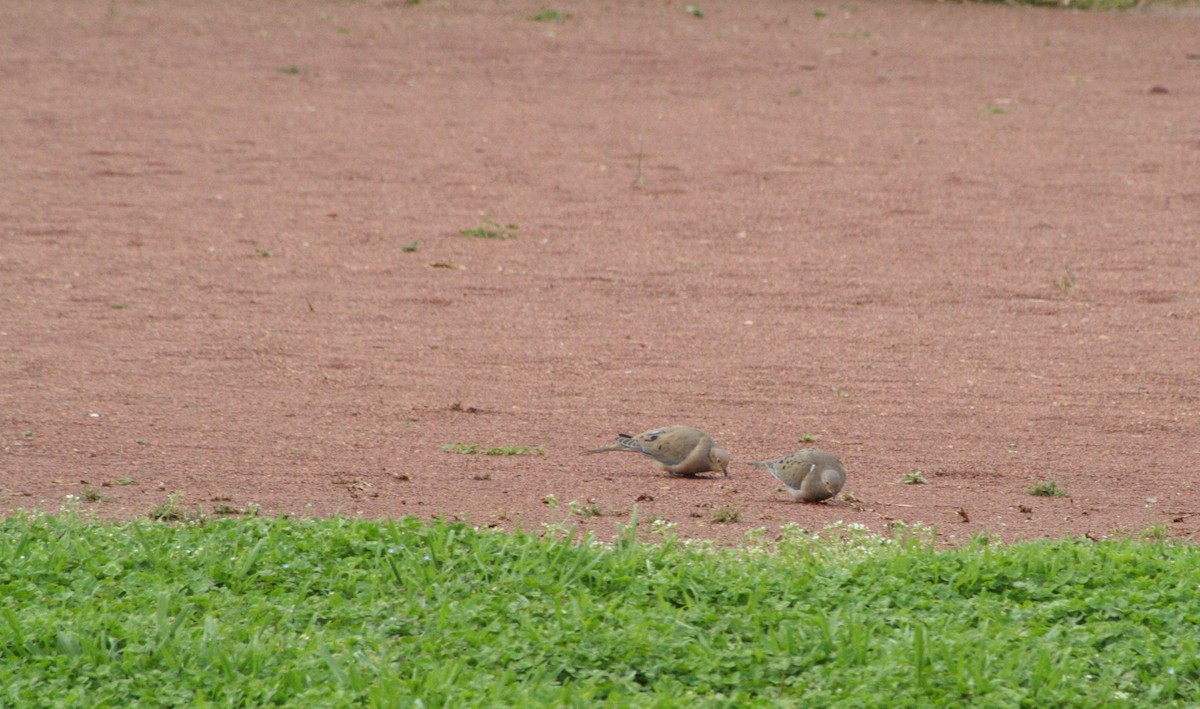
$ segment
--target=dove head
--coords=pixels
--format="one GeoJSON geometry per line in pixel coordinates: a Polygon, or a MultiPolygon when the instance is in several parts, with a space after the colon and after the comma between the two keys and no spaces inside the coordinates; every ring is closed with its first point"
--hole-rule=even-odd
{"type": "Polygon", "coordinates": [[[730,462],[730,457],[729,453],[722,449],[714,446],[710,451],[709,456],[709,461],[713,470],[719,469],[727,478],[728,474],[728,466],[730,462]]]}

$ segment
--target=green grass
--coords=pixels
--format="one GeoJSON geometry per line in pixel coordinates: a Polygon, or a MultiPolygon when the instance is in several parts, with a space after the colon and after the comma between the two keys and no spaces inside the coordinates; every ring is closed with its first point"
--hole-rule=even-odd
{"type": "Polygon", "coordinates": [[[1053,480],[1037,482],[1026,489],[1026,492],[1030,495],[1036,496],[1055,497],[1071,497],[1065,489],[1061,487],[1053,480]]]}
{"type": "Polygon", "coordinates": [[[0,705],[11,707],[78,706],[489,706],[1153,707],[1197,705],[1200,679],[1200,550],[1190,545],[1131,541],[1045,541],[993,548],[983,543],[941,552],[915,534],[882,541],[845,525],[817,538],[790,527],[769,547],[761,536],[728,551],[679,541],[667,524],[657,525],[664,543],[641,542],[627,530],[612,544],[474,529],[460,524],[353,520],[207,519],[188,524],[103,523],[67,516],[17,515],[0,522],[0,705]]]}
{"type": "Polygon", "coordinates": [[[166,501],[156,504],[148,513],[148,517],[152,520],[167,522],[183,521],[189,518],[191,512],[180,503],[181,493],[177,492],[169,493],[166,501]]]}
{"type": "Polygon", "coordinates": [[[518,226],[514,224],[502,224],[493,220],[489,219],[484,221],[481,225],[473,228],[461,230],[460,234],[473,238],[490,239],[512,239],[517,237],[518,226]]]}
{"type": "Polygon", "coordinates": [[[549,8],[544,8],[535,13],[527,16],[526,19],[538,22],[552,22],[559,23],[571,18],[573,16],[569,13],[565,13],[549,8]]]}
{"type": "Polygon", "coordinates": [[[568,503],[568,507],[573,514],[585,517],[596,517],[604,514],[602,509],[599,504],[591,500],[584,503],[580,503],[576,501],[572,501],[568,503]]]}
{"type": "Polygon", "coordinates": [[[712,517],[712,521],[716,523],[737,523],[740,519],[740,511],[736,505],[725,505],[713,511],[712,517]]]}
{"type": "Polygon", "coordinates": [[[449,443],[442,446],[442,451],[465,455],[473,455],[478,454],[496,456],[544,455],[546,450],[544,445],[532,446],[502,446],[490,448],[484,448],[478,443],[449,443]]]}

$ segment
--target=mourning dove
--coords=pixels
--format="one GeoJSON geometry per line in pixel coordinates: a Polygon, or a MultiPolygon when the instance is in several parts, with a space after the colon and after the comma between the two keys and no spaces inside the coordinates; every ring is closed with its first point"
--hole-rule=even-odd
{"type": "Polygon", "coordinates": [[[647,431],[637,435],[618,434],[616,445],[585,451],[591,453],[614,451],[639,452],[654,459],[661,468],[673,475],[690,477],[700,473],[720,470],[726,477],[730,457],[728,453],[717,446],[709,435],[693,426],[673,425],[647,431]]]}
{"type": "Polygon", "coordinates": [[[812,449],[804,449],[778,459],[749,463],[753,466],[766,468],[780,481],[795,500],[806,502],[819,502],[835,496],[843,487],[846,477],[846,471],[840,460],[831,453],[812,449]]]}

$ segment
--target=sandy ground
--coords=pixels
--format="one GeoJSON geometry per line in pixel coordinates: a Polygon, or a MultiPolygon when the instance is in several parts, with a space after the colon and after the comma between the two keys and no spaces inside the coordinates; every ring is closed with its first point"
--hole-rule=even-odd
{"type": "Polygon", "coordinates": [[[259,506],[264,514],[451,517],[505,528],[569,522],[607,538],[637,508],[641,520],[668,519],[686,536],[734,540],[752,528],[858,522],[880,531],[894,520],[935,525],[948,544],[984,532],[1004,539],[1121,534],[1162,524],[1180,538],[1200,531],[1200,18],[1166,11],[1096,14],[993,5],[777,0],[702,3],[698,19],[680,2],[558,2],[564,22],[531,21],[537,2],[45,2],[0,0],[0,511],[60,508],[69,498],[105,517],[141,516],[176,492],[184,506],[210,515],[259,506]],[[670,479],[637,455],[580,455],[615,436],[675,422],[707,429],[736,458],[728,479],[670,479]],[[844,495],[820,506],[792,503],[766,473],[743,464],[813,445],[839,454],[850,471],[844,495]],[[530,448],[528,455],[494,456],[444,451],[448,444],[530,448]],[[1071,497],[1031,497],[1028,486],[1052,479],[1071,497]],[[512,238],[472,238],[460,232],[483,225],[512,238]],[[723,507],[740,521],[714,522],[723,507]],[[916,470],[928,484],[902,484],[916,470]]]}

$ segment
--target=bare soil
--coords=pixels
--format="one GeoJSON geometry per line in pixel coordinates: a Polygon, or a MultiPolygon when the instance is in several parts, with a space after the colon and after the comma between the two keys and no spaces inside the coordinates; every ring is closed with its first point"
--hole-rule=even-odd
{"type": "Polygon", "coordinates": [[[564,22],[531,21],[538,2],[46,2],[1,0],[0,21],[0,512],[78,505],[112,519],[143,515],[175,492],[184,506],[211,515],[260,506],[263,514],[450,517],[506,528],[568,522],[607,538],[632,513],[676,522],[682,535],[732,541],[752,528],[858,522],[880,531],[893,520],[936,525],[947,544],[985,532],[1002,539],[1123,534],[1161,525],[1180,538],[1200,531],[1200,18],[1179,12],[1083,13],[998,5],[758,0],[701,3],[702,19],[676,1],[558,2],[564,22]],[[701,426],[736,458],[729,478],[670,478],[636,455],[580,455],[584,449],[670,422],[701,426]],[[850,471],[845,493],[825,505],[794,504],[765,472],[740,464],[815,446],[839,454],[850,471]],[[532,448],[523,456],[444,451],[455,443],[532,448]],[[1026,488],[1052,479],[1071,496],[1035,497],[1026,488]],[[475,238],[460,231],[482,226],[514,238],[475,238]],[[738,511],[738,522],[713,521],[721,507],[738,511]],[[902,483],[915,470],[928,484],[902,483]]]}

